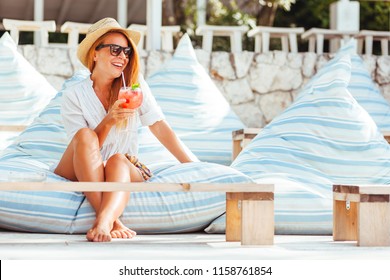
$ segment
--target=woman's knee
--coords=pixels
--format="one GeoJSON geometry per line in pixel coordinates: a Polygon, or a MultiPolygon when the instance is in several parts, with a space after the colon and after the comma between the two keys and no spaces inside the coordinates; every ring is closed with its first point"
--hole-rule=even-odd
{"type": "Polygon", "coordinates": [[[105,168],[106,178],[109,173],[120,172],[122,172],[122,174],[126,174],[132,182],[143,182],[144,180],[137,167],[136,167],[131,163],[129,161],[126,157],[125,155],[121,154],[117,153],[119,154],[115,154],[108,159],[105,168]]]}
{"type": "Polygon", "coordinates": [[[119,153],[113,155],[107,160],[106,165],[106,169],[110,169],[112,168],[116,169],[119,168],[124,167],[128,168],[129,164],[129,162],[125,156],[125,155],[119,153]]]}
{"type": "Polygon", "coordinates": [[[76,146],[95,147],[99,147],[99,142],[97,134],[92,129],[88,128],[83,128],[79,130],[78,130],[74,137],[74,142],[76,146]]]}

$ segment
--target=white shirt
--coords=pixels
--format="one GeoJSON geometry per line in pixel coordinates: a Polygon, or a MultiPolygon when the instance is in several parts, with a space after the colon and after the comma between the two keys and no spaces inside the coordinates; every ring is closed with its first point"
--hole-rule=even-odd
{"type": "MultiPolygon", "coordinates": [[[[77,131],[83,128],[87,127],[93,130],[98,126],[107,113],[104,107],[95,93],[93,89],[93,83],[89,76],[88,78],[66,89],[64,93],[62,102],[61,113],[65,129],[67,133],[69,141],[73,138],[77,131]]],[[[138,144],[137,129],[138,125],[131,126],[130,121],[125,129],[117,130],[115,124],[111,129],[101,149],[102,159],[106,160],[113,155],[117,153],[134,155],[138,155],[138,144]]],[[[160,120],[164,120],[164,116],[142,75],[139,75],[139,81],[143,96],[143,101],[141,105],[137,110],[138,111],[137,124],[139,120],[143,126],[149,126],[160,120]]]]}

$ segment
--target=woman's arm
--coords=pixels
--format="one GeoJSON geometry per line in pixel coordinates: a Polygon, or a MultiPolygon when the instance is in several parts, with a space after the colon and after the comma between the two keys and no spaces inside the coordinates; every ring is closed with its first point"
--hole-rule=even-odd
{"type": "Polygon", "coordinates": [[[128,119],[129,117],[135,113],[134,110],[130,109],[121,108],[121,104],[127,100],[123,99],[118,99],[113,105],[106,116],[105,116],[99,124],[94,130],[98,136],[100,149],[101,148],[109,133],[113,126],[128,119]]]}
{"type": "Polygon", "coordinates": [[[176,135],[169,125],[165,120],[159,120],[149,127],[151,131],[164,146],[182,163],[193,162],[184,150],[178,139],[176,135]]]}

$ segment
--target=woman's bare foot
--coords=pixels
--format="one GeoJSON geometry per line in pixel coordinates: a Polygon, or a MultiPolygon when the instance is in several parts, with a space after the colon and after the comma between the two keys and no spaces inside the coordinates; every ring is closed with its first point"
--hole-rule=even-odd
{"type": "Polygon", "coordinates": [[[130,229],[124,225],[123,224],[118,218],[114,223],[113,227],[110,233],[112,238],[121,238],[126,239],[133,238],[136,234],[136,232],[130,229]]]}
{"type": "Polygon", "coordinates": [[[106,222],[101,222],[97,220],[96,220],[94,225],[93,226],[90,230],[88,230],[86,237],[88,241],[99,242],[107,242],[111,241],[111,236],[110,231],[112,230],[113,226],[106,222]]]}

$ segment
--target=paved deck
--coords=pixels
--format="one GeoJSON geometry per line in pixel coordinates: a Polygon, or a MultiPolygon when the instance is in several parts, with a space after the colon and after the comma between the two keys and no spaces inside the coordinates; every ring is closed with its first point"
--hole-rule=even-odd
{"type": "Polygon", "coordinates": [[[225,243],[225,236],[220,234],[215,235],[200,233],[160,235],[141,235],[129,240],[115,240],[109,243],[97,243],[87,242],[84,235],[40,234],[17,233],[11,232],[0,232],[0,259],[7,260],[42,260],[46,259],[63,260],[80,260],[84,259],[93,260],[179,260],[253,260],[257,259],[268,260],[371,260],[377,259],[384,260],[390,260],[390,247],[358,247],[355,242],[334,242],[331,236],[302,236],[276,235],[274,245],[258,247],[243,247],[237,242],[225,243]]]}

